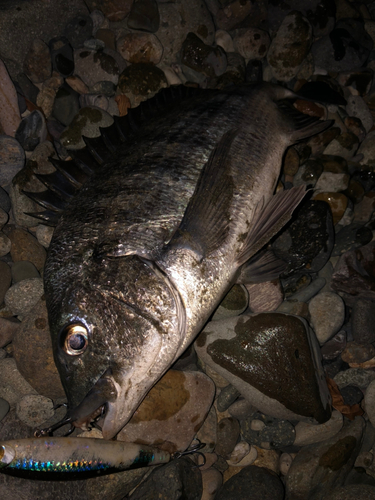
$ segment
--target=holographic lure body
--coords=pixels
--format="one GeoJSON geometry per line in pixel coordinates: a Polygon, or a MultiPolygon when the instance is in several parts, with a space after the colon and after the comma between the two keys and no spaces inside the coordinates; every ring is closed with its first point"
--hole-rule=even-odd
{"type": "Polygon", "coordinates": [[[0,443],[0,471],[12,469],[20,471],[37,472],[74,473],[102,471],[106,470],[119,471],[151,465],[155,465],[169,462],[171,458],[170,453],[149,446],[118,441],[108,441],[100,439],[82,438],[61,438],[48,437],[44,438],[11,440],[0,443]]]}

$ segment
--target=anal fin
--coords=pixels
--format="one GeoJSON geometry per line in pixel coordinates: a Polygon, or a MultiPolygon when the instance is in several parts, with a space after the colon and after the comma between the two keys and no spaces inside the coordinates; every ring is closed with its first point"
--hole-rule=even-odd
{"type": "Polygon", "coordinates": [[[277,234],[290,219],[294,210],[306,194],[305,186],[299,186],[285,191],[281,191],[274,195],[265,207],[263,200],[256,207],[250,230],[244,242],[240,253],[237,259],[238,266],[241,266],[253,256],[268,243],[273,236],[277,234]]]}
{"type": "Polygon", "coordinates": [[[239,284],[247,284],[260,283],[277,279],[288,267],[288,264],[275,256],[272,250],[265,250],[258,253],[246,263],[242,267],[236,282],[239,284]]]}

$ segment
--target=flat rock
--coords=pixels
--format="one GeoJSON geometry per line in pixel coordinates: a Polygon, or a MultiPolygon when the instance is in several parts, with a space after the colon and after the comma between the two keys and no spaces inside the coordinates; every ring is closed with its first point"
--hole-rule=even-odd
{"type": "Polygon", "coordinates": [[[155,445],[172,453],[176,451],[184,451],[189,446],[195,435],[203,423],[213,401],[215,389],[212,381],[204,373],[196,372],[169,370],[155,386],[149,392],[129,422],[120,432],[118,436],[119,440],[129,442],[139,442],[145,444],[155,445]]]}
{"type": "Polygon", "coordinates": [[[196,340],[195,346],[198,357],[227,380],[260,411],[275,418],[324,422],[330,418],[330,399],[320,362],[320,353],[315,337],[303,319],[278,313],[269,313],[254,315],[243,315],[238,318],[231,318],[218,322],[210,322],[196,340]]]}
{"type": "Polygon", "coordinates": [[[41,425],[44,422],[54,416],[54,405],[52,400],[43,396],[30,394],[22,397],[17,403],[16,410],[18,418],[27,425],[34,428],[41,425]]]}

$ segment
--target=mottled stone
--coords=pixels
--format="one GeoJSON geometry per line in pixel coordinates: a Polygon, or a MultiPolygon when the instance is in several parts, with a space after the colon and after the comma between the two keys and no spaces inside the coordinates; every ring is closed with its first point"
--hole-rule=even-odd
{"type": "Polygon", "coordinates": [[[39,394],[52,399],[65,396],[58,372],[53,359],[52,345],[49,332],[47,311],[45,301],[41,300],[27,316],[23,320],[13,340],[13,354],[18,368],[30,385],[36,389],[39,394]]]}
{"type": "Polygon", "coordinates": [[[22,120],[16,132],[15,137],[21,145],[25,151],[33,151],[37,146],[45,141],[47,137],[47,129],[44,116],[39,110],[35,110],[24,118],[22,120]]]}
{"type": "Polygon", "coordinates": [[[209,77],[221,76],[226,71],[227,65],[227,59],[224,50],[219,46],[215,48],[209,46],[203,42],[198,36],[193,33],[188,33],[188,34],[181,48],[181,62],[185,65],[194,70],[203,73],[209,77]]]}
{"type": "Polygon", "coordinates": [[[167,81],[162,70],[150,64],[133,64],[128,67],[120,74],[118,86],[119,90],[130,98],[129,93],[133,94],[135,96],[140,96],[144,99],[146,96],[150,97],[162,88],[167,87],[167,81]]]}
{"type": "Polygon", "coordinates": [[[273,74],[276,79],[282,81],[287,81],[294,77],[298,72],[301,65],[309,50],[312,39],[312,29],[308,20],[297,11],[293,11],[285,17],[281,25],[271,43],[267,56],[268,62],[272,69],[273,74]]]}
{"type": "Polygon", "coordinates": [[[241,435],[246,441],[261,448],[270,449],[282,449],[293,444],[295,440],[295,433],[294,426],[289,422],[285,420],[279,420],[263,414],[258,411],[249,418],[240,422],[241,426],[241,435]]]}
{"type": "Polygon", "coordinates": [[[352,468],[360,449],[364,427],[364,421],[362,417],[355,417],[355,420],[351,422],[346,421],[340,431],[332,437],[322,442],[305,446],[300,450],[295,458],[285,479],[286,492],[287,498],[304,499],[309,497],[312,491],[314,491],[314,498],[321,499],[329,488],[343,485],[348,473],[352,468]]]}
{"type": "Polygon", "coordinates": [[[311,318],[311,322],[319,342],[323,344],[335,335],[339,330],[343,324],[345,317],[345,306],[341,297],[337,294],[333,292],[322,292],[312,299],[309,304],[309,310],[311,318]]]}
{"type": "Polygon", "coordinates": [[[353,337],[356,342],[366,345],[375,342],[375,333],[374,329],[375,319],[375,300],[366,299],[365,297],[359,297],[353,306],[351,320],[353,337]]]}
{"type": "Polygon", "coordinates": [[[212,318],[214,321],[223,319],[229,317],[236,316],[242,314],[247,308],[249,300],[249,295],[247,290],[245,286],[241,285],[235,284],[229,291],[220,304],[216,310],[212,318]]]}
{"type": "Polygon", "coordinates": [[[159,40],[155,35],[148,33],[129,33],[120,38],[117,42],[117,50],[125,60],[133,64],[136,63],[145,63],[158,64],[162,58],[163,48],[159,40]]]}
{"type": "Polygon", "coordinates": [[[246,59],[257,60],[261,60],[266,56],[270,43],[270,39],[269,35],[266,31],[256,28],[251,28],[249,29],[245,29],[237,30],[233,39],[234,47],[240,55],[246,59]]]}
{"type": "Polygon", "coordinates": [[[61,135],[60,139],[63,146],[69,149],[81,149],[86,146],[82,138],[83,135],[90,138],[99,137],[100,135],[100,127],[104,128],[112,125],[113,119],[111,115],[102,109],[95,107],[85,107],[80,109],[78,113],[70,124],[61,135]]]}
{"type": "Polygon", "coordinates": [[[375,371],[366,370],[361,368],[351,368],[344,371],[340,371],[333,379],[336,383],[340,389],[349,385],[353,385],[357,386],[362,389],[365,389],[375,378],[375,371]]]}
{"type": "Polygon", "coordinates": [[[284,488],[282,483],[276,474],[266,468],[250,465],[242,469],[225,483],[216,496],[215,500],[236,500],[240,499],[263,500],[284,500],[284,488]]]}
{"type": "Polygon", "coordinates": [[[195,347],[199,358],[228,380],[238,391],[263,413],[280,419],[313,420],[323,422],[330,417],[329,403],[330,399],[320,364],[320,353],[314,336],[302,319],[277,313],[243,315],[238,318],[232,318],[218,322],[210,322],[196,340],[195,347]]]}
{"type": "Polygon", "coordinates": [[[371,344],[358,344],[355,342],[348,342],[346,347],[341,354],[342,359],[349,364],[352,363],[356,363],[358,364],[367,361],[375,356],[375,347],[371,344]]]}
{"type": "Polygon", "coordinates": [[[330,257],[334,242],[334,232],[332,224],[332,216],[326,204],[319,201],[307,201],[299,210],[297,218],[274,242],[272,246],[273,250],[277,257],[289,263],[288,267],[288,271],[295,270],[303,268],[306,272],[318,272],[326,263],[330,257]]]}
{"type": "Polygon", "coordinates": [[[37,227],[36,232],[36,236],[38,241],[44,248],[48,248],[50,244],[54,230],[54,228],[53,227],[42,225],[44,224],[39,224],[37,227]]]}
{"type": "Polygon", "coordinates": [[[190,444],[194,436],[202,425],[213,401],[215,389],[212,381],[204,373],[194,372],[169,370],[163,377],[149,392],[129,422],[120,432],[118,436],[119,440],[129,442],[139,442],[144,444],[155,445],[172,453],[176,451],[184,451],[190,444]]]}

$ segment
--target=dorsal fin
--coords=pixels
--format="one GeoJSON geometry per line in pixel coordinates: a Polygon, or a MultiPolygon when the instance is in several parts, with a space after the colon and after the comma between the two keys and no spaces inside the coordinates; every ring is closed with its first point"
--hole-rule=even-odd
{"type": "Polygon", "coordinates": [[[49,158],[56,170],[53,174],[36,174],[37,178],[49,189],[40,193],[24,192],[30,198],[47,210],[43,212],[27,213],[49,225],[56,225],[59,217],[72,196],[79,190],[86,180],[106,162],[116,152],[117,148],[128,141],[130,145],[143,125],[173,109],[184,100],[208,91],[198,88],[179,85],[163,89],[150,99],[141,103],[138,107],[128,110],[128,114],[122,117],[114,116],[114,122],[110,127],[100,128],[101,136],[94,138],[82,137],[87,147],[77,150],[68,150],[73,160],[63,161],[59,159],[49,158]]]}

